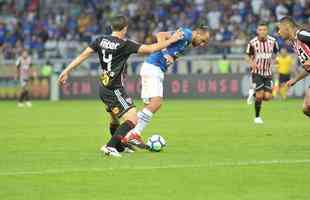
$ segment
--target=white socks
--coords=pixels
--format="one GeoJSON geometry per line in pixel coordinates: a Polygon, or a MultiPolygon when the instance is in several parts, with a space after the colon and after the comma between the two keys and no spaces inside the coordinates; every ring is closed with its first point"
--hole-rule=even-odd
{"type": "Polygon", "coordinates": [[[249,89],[249,96],[253,96],[255,92],[253,88],[249,89]]]}
{"type": "Polygon", "coordinates": [[[138,118],[139,116],[138,122],[134,129],[132,130],[135,132],[139,134],[143,133],[142,132],[145,128],[150,122],[153,115],[153,113],[146,108],[143,109],[143,110],[138,113],[138,118]]]}

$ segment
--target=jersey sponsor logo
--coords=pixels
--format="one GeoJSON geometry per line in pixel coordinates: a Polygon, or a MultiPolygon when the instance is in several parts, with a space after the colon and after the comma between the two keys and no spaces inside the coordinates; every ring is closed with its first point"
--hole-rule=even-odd
{"type": "Polygon", "coordinates": [[[104,73],[100,75],[100,79],[103,86],[108,86],[110,82],[110,76],[106,73],[104,73]]]}
{"type": "Polygon", "coordinates": [[[254,56],[258,59],[268,59],[272,58],[272,53],[258,53],[254,56]]]}
{"type": "Polygon", "coordinates": [[[105,49],[110,49],[114,50],[118,48],[117,47],[121,44],[114,42],[110,41],[106,39],[102,39],[101,43],[100,41],[100,46],[105,49]]]}
{"type": "Polygon", "coordinates": [[[118,107],[114,107],[113,109],[112,107],[112,113],[116,115],[117,114],[121,111],[120,110],[118,107]]]}

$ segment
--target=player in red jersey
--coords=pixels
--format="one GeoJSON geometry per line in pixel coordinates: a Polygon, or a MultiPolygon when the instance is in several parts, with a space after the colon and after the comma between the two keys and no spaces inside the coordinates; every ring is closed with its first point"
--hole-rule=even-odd
{"type": "MultiPolygon", "coordinates": [[[[253,87],[255,91],[255,114],[254,123],[258,124],[262,124],[264,122],[260,116],[260,111],[262,106],[262,102],[271,100],[272,96],[272,63],[274,59],[275,55],[279,50],[279,46],[275,38],[269,35],[268,34],[268,26],[266,22],[261,22],[257,28],[257,36],[255,37],[248,43],[246,51],[247,55],[248,55],[247,60],[249,64],[251,71],[252,77],[253,87]]],[[[254,94],[250,94],[250,96],[254,94]]]]}
{"type": "MultiPolygon", "coordinates": [[[[288,81],[286,84],[289,88],[295,84],[309,75],[310,71],[310,31],[308,31],[299,26],[291,17],[285,17],[280,20],[280,21],[278,25],[278,34],[287,42],[292,46],[299,59],[300,63],[301,63],[303,68],[303,72],[298,75],[294,78],[288,81]]],[[[304,101],[303,106],[303,112],[306,116],[310,117],[310,88],[308,88],[305,93],[304,101]]]]}
{"type": "Polygon", "coordinates": [[[19,79],[21,88],[21,92],[19,96],[18,103],[18,107],[23,107],[26,105],[27,107],[31,107],[32,105],[32,103],[30,101],[30,85],[29,81],[31,77],[35,77],[37,75],[32,67],[32,63],[31,58],[27,51],[25,50],[23,50],[22,55],[17,59],[16,64],[16,75],[15,79],[19,79]]]}

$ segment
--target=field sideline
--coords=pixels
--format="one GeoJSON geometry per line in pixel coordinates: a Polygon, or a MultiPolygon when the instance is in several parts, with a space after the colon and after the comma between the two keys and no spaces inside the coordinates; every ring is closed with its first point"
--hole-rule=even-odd
{"type": "MultiPolygon", "coordinates": [[[[125,155],[120,159],[103,157],[98,150],[105,143],[109,136],[105,108],[99,101],[63,101],[59,102],[35,101],[33,108],[17,108],[16,102],[0,101],[0,199],[7,200],[64,200],[95,200],[99,199],[124,200],[144,199],[149,200],[161,199],[174,200],[206,200],[310,200],[310,134],[309,119],[303,116],[301,109],[302,100],[274,101],[263,105],[262,114],[265,125],[253,125],[253,106],[246,105],[245,101],[233,100],[206,100],[192,101],[170,100],[165,102],[163,108],[156,116],[144,134],[145,139],[153,133],[158,133],[166,139],[168,145],[164,152],[154,153],[140,151],[130,155],[125,155]]],[[[138,108],[142,105],[139,101],[138,108]]]]}

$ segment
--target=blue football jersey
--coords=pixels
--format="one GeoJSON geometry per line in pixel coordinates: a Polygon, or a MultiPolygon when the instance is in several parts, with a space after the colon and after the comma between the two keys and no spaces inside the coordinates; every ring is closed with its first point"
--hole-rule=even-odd
{"type": "Polygon", "coordinates": [[[172,44],[165,49],[162,50],[154,53],[150,54],[146,60],[147,63],[152,64],[159,67],[164,72],[166,71],[169,64],[167,63],[165,57],[163,56],[168,55],[174,57],[175,59],[179,57],[191,43],[192,41],[192,30],[188,28],[181,28],[181,30],[183,33],[183,38],[175,43],[172,44]]]}

